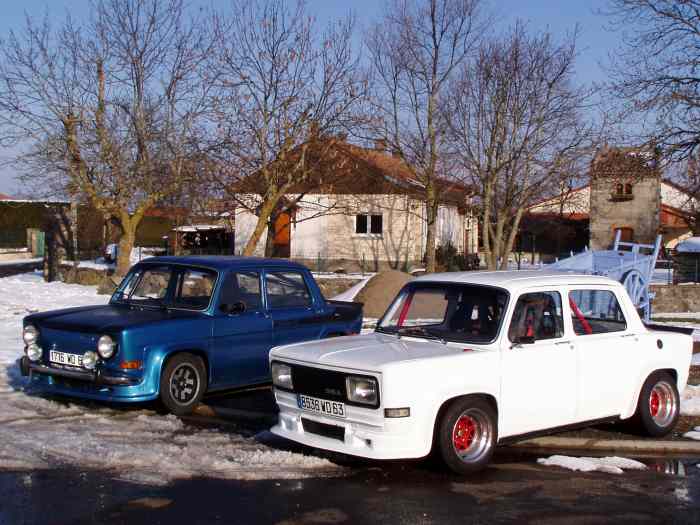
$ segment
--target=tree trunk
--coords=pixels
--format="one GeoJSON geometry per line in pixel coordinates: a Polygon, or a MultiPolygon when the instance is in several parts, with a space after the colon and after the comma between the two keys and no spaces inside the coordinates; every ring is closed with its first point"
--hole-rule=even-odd
{"type": "Polygon", "coordinates": [[[271,214],[268,221],[268,228],[266,238],[265,251],[264,253],[265,257],[273,257],[274,253],[275,224],[276,224],[277,216],[276,214],[271,214]]]}
{"type": "Polygon", "coordinates": [[[261,238],[264,231],[267,226],[278,199],[269,199],[264,201],[261,207],[257,220],[256,226],[243,251],[243,256],[252,256],[261,238]]]}
{"type": "Polygon", "coordinates": [[[436,197],[429,192],[426,204],[427,210],[427,224],[426,247],[426,252],[425,256],[426,262],[426,273],[432,273],[436,271],[436,232],[438,205],[436,201],[436,197]]]}
{"type": "Polygon", "coordinates": [[[135,242],[137,222],[130,218],[125,220],[124,217],[121,221],[122,233],[119,240],[116,273],[119,276],[125,276],[131,266],[131,252],[135,242]]]}

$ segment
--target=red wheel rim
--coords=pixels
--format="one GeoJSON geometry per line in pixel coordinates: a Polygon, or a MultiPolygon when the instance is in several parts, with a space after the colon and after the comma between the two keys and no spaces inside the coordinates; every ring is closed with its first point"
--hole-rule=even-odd
{"type": "Polygon", "coordinates": [[[453,431],[453,443],[457,451],[463,451],[468,449],[471,445],[473,443],[476,432],[476,423],[473,418],[467,415],[462,415],[458,420],[453,431]]]}
{"type": "Polygon", "coordinates": [[[656,390],[652,390],[649,402],[651,416],[654,417],[658,414],[660,406],[660,398],[659,394],[656,390]]]}

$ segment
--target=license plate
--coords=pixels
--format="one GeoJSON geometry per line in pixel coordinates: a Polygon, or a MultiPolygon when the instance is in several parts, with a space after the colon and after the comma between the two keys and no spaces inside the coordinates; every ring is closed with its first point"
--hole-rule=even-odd
{"type": "Polygon", "coordinates": [[[77,367],[83,367],[83,357],[80,355],[56,351],[51,350],[50,353],[50,362],[65,365],[77,367]]]}
{"type": "Polygon", "coordinates": [[[304,395],[298,394],[297,399],[299,408],[304,410],[334,417],[345,418],[345,407],[344,403],[326,400],[304,395]]]}

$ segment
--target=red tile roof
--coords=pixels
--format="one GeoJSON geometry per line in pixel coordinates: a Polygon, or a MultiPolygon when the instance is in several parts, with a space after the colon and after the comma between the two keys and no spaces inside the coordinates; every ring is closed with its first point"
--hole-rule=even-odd
{"type": "MultiPolygon", "coordinates": [[[[305,154],[312,168],[312,173],[307,182],[291,189],[289,193],[352,194],[401,194],[421,196],[422,185],[416,178],[409,166],[400,158],[385,151],[357,146],[340,139],[323,139],[311,145],[305,154]]],[[[437,179],[438,191],[444,192],[440,201],[464,205],[467,197],[475,193],[469,186],[457,181],[437,179]]],[[[264,180],[254,175],[240,181],[239,191],[243,192],[260,193],[263,189],[264,180]]]]}

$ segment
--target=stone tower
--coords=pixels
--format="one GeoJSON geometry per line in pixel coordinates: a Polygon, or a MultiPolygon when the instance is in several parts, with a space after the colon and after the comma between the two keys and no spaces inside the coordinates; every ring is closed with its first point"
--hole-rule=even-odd
{"type": "Polygon", "coordinates": [[[636,148],[610,148],[606,147],[597,153],[591,164],[590,221],[590,248],[596,250],[608,249],[613,242],[616,231],[621,230],[621,240],[653,244],[660,227],[661,194],[660,189],[661,178],[657,155],[653,151],[636,148]]]}

